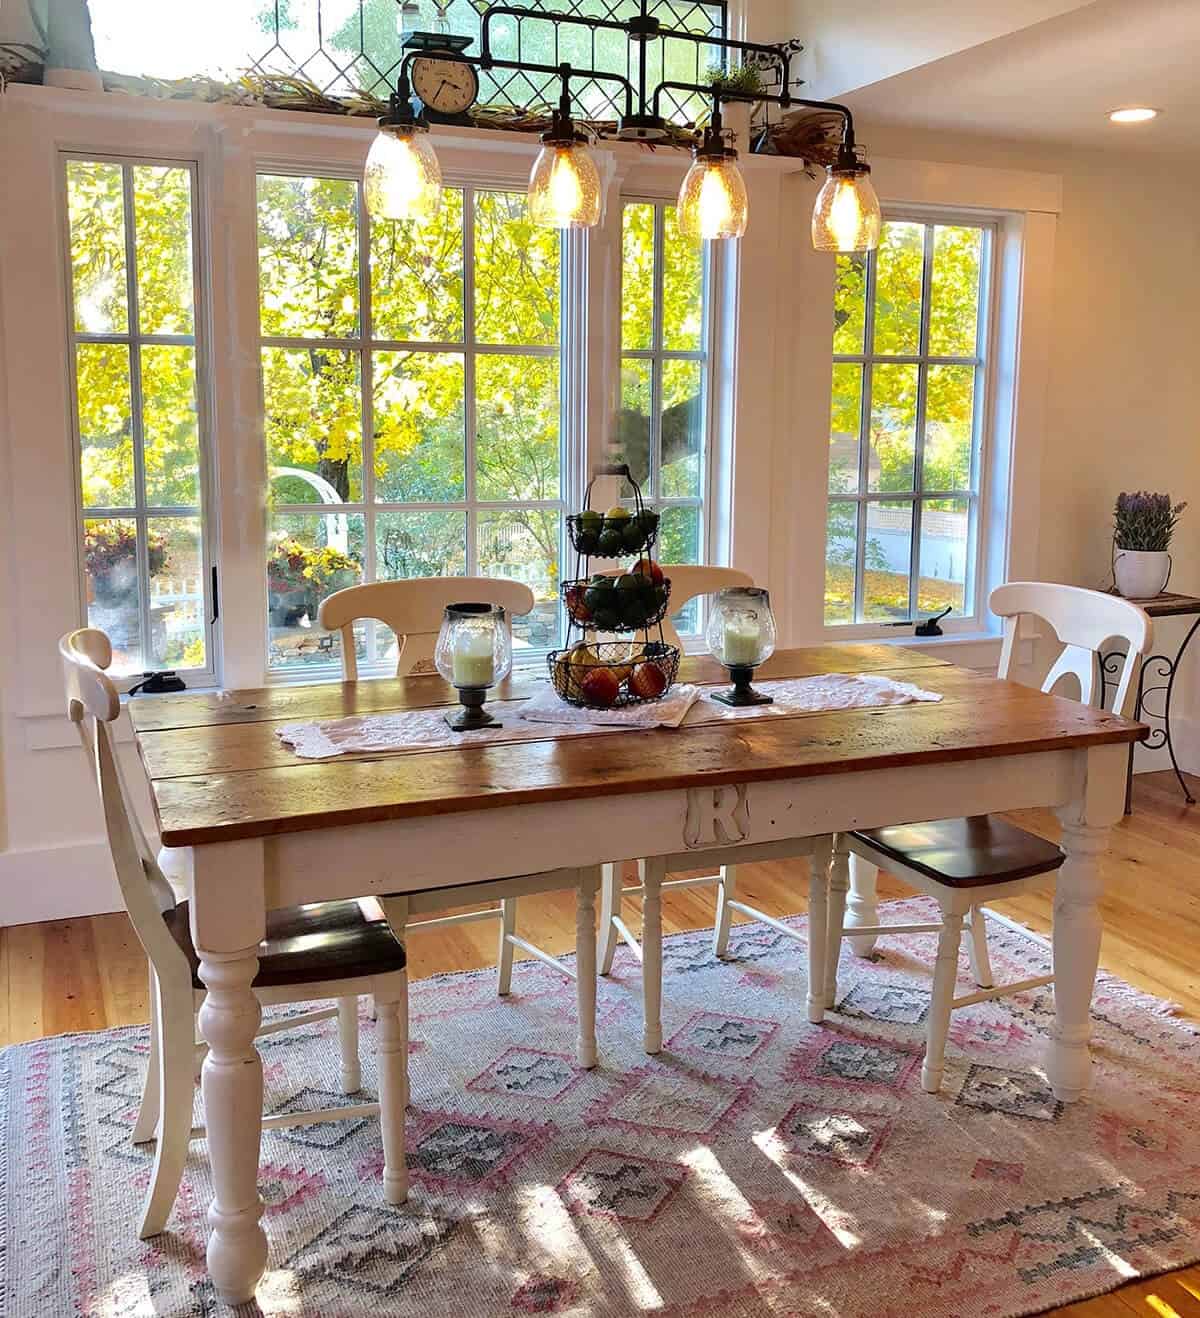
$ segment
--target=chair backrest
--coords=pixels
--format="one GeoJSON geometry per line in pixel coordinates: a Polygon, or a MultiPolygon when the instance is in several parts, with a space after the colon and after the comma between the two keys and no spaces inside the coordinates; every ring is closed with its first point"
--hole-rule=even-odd
{"type": "MultiPolygon", "coordinates": [[[[737,569],[704,565],[681,565],[661,564],[664,575],[671,583],[670,612],[675,617],[693,598],[715,593],[728,587],[752,586],[754,582],[748,574],[737,569]]],[[[681,646],[681,640],[671,618],[666,618],[662,624],[664,638],[670,645],[681,646]]],[[[610,569],[604,575],[619,576],[626,569],[610,569]]]]}
{"type": "Polygon", "coordinates": [[[327,597],[319,607],[319,622],[324,629],[340,631],[343,669],[346,680],[355,681],[358,677],[353,628],[357,620],[374,619],[383,622],[396,636],[398,650],[396,676],[411,674],[417,664],[432,658],[445,607],[458,602],[477,602],[503,606],[511,628],[511,618],[529,613],[534,606],[534,596],[528,585],[504,578],[432,577],[372,583],[349,587],[327,597]]]}
{"type": "Polygon", "coordinates": [[[1098,679],[1099,659],[1106,643],[1119,638],[1127,643],[1112,705],[1113,712],[1124,712],[1139,658],[1147,652],[1152,642],[1152,622],[1148,615],[1134,603],[1115,595],[1058,583],[1012,582],[995,588],[988,603],[995,614],[1005,620],[1003,643],[998,676],[1006,679],[1011,668],[1019,619],[1024,614],[1036,616],[1048,623],[1064,647],[1041,686],[1047,693],[1065,678],[1074,678],[1079,688],[1079,700],[1088,705],[1101,706],[1105,688],[1098,679]]]}
{"type": "Polygon", "coordinates": [[[161,983],[169,977],[190,987],[191,974],[186,957],[170,933],[161,915],[175,907],[175,895],[158,866],[130,804],[115,752],[110,726],[121,714],[119,694],[103,670],[111,661],[111,647],[106,634],[95,629],[80,629],[62,637],[59,644],[69,719],[78,727],[98,784],[111,856],[126,910],[161,983]]]}

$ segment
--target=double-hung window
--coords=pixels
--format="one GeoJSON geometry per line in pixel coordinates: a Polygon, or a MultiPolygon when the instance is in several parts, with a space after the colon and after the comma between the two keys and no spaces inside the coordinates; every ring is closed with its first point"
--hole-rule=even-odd
{"type": "Polygon", "coordinates": [[[980,541],[980,515],[993,229],[981,223],[895,216],[885,220],[879,249],[868,256],[839,256],[836,281],[824,620],[827,626],[898,624],[950,608],[952,618],[973,618],[980,610],[976,548],[980,541]]]}
{"type": "Polygon", "coordinates": [[[214,665],[210,564],[206,529],[208,448],[203,399],[202,324],[195,246],[196,174],[190,163],[63,157],[70,281],[71,369],[78,454],[81,566],[89,625],[103,629],[112,640],[114,676],[172,667],[194,685],[212,679],[214,665]]]}

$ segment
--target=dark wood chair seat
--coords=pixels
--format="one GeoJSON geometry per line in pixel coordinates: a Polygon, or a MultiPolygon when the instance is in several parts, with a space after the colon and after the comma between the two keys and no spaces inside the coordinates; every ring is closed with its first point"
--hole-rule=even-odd
{"type": "MultiPolygon", "coordinates": [[[[266,937],[259,950],[259,972],[253,983],[255,988],[271,988],[380,975],[405,969],[406,961],[405,947],[393,934],[375,898],[312,904],[267,911],[266,937]]],[[[194,988],[205,987],[199,976],[199,962],[190,932],[188,903],[182,902],[162,916],[172,935],[189,960],[194,988]]]]}
{"type": "Polygon", "coordinates": [[[996,816],[982,816],[946,819],[859,831],[852,835],[905,866],[946,886],[967,888],[1027,878],[1054,871],[1062,865],[1066,857],[1057,845],[1019,828],[996,816]]]}

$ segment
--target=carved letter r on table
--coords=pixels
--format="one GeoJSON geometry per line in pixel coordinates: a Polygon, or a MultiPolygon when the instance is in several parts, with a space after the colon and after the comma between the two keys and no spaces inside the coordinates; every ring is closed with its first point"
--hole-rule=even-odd
{"type": "Polygon", "coordinates": [[[696,849],[746,841],[750,834],[750,823],[746,784],[688,790],[683,836],[685,848],[696,849]]]}

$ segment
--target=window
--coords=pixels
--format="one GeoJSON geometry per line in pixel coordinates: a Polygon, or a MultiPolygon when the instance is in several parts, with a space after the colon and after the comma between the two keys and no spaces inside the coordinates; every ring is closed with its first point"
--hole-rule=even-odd
{"type": "MultiPolygon", "coordinates": [[[[621,385],[616,444],[648,501],[662,512],[657,554],[664,563],[699,563],[705,561],[705,505],[708,417],[709,305],[709,259],[702,244],[683,237],[677,229],[674,203],[655,201],[628,201],[622,207],[621,385]]],[[[685,632],[699,631],[698,604],[692,603],[677,622],[685,632]]]]}
{"type": "Polygon", "coordinates": [[[891,217],[885,222],[878,252],[837,258],[826,565],[825,620],[827,625],[898,623],[950,607],[954,618],[976,614],[976,546],[979,540],[981,458],[989,309],[988,278],[992,230],[979,224],[891,217]]]}
{"type": "MultiPolygon", "coordinates": [[[[531,225],[523,193],[447,187],[438,217],[425,227],[369,223],[358,182],[348,178],[264,174],[257,180],[264,423],[270,473],[270,528],[268,544],[269,666],[278,671],[336,661],[338,638],[320,633],[316,612],[323,596],[354,582],[432,575],[490,575],[521,579],[533,588],[537,604],[514,628],[517,646],[539,652],[559,643],[561,624],[557,595],[563,538],[565,450],[560,364],[562,259],[558,232],[531,225]]],[[[395,650],[391,632],[362,626],[355,640],[362,664],[384,663],[395,650]]]]}
{"type": "Polygon", "coordinates": [[[66,157],[64,163],[71,293],[70,321],[75,433],[78,445],[82,562],[89,625],[103,629],[112,641],[116,676],[163,668],[187,670],[191,682],[211,678],[214,666],[207,594],[209,567],[205,525],[207,441],[199,402],[203,360],[198,341],[200,313],[193,238],[196,179],[191,165],[66,157]]]}

